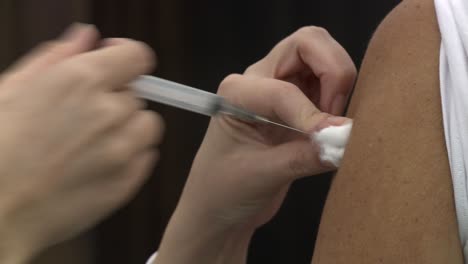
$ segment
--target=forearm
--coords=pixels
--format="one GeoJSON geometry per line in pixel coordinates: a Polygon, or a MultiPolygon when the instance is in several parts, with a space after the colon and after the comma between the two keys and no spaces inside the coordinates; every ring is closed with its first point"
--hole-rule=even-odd
{"type": "Polygon", "coordinates": [[[31,253],[27,250],[29,247],[23,243],[21,243],[17,237],[12,236],[0,231],[0,263],[17,264],[25,264],[31,257],[31,253]]]}
{"type": "Polygon", "coordinates": [[[11,204],[19,203],[19,199],[12,199],[14,202],[7,199],[2,199],[0,206],[0,263],[17,264],[23,264],[28,262],[35,254],[41,250],[39,239],[34,235],[32,231],[26,229],[30,226],[20,225],[21,222],[13,217],[11,216],[16,215],[15,210],[13,210],[11,204]]]}
{"type": "Polygon", "coordinates": [[[156,264],[182,264],[189,263],[224,264],[237,264],[246,263],[248,248],[253,232],[233,230],[210,224],[201,217],[191,214],[187,214],[181,210],[176,210],[167,228],[159,249],[156,264]]]}

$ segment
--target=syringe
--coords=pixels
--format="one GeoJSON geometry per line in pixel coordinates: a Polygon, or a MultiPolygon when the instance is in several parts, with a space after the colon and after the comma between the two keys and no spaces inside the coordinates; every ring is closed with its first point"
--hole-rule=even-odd
{"type": "Polygon", "coordinates": [[[233,105],[228,102],[221,96],[174,82],[151,76],[145,75],[130,83],[130,87],[135,91],[138,97],[179,108],[193,112],[209,116],[214,116],[218,114],[226,114],[245,121],[266,123],[278,126],[304,134],[308,133],[292,127],[275,122],[249,111],[233,105]]]}

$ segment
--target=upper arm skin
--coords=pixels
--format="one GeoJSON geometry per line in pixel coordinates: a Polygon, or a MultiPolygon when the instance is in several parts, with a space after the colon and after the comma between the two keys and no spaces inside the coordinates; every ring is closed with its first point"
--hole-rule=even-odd
{"type": "Polygon", "coordinates": [[[354,127],[342,165],[333,182],[324,211],[314,254],[313,264],[409,263],[414,264],[442,263],[458,264],[463,262],[455,214],[450,172],[444,140],[439,85],[439,58],[440,36],[436,19],[433,0],[407,0],[395,9],[381,24],[369,46],[351,103],[349,115],[354,118],[354,127]]]}

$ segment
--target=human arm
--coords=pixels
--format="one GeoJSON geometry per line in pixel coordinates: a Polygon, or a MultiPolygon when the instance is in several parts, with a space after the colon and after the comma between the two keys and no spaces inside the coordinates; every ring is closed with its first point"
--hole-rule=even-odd
{"type": "MultiPolygon", "coordinates": [[[[251,235],[257,227],[270,220],[279,208],[291,182],[298,178],[336,169],[328,164],[324,164],[318,159],[319,148],[306,136],[266,125],[248,123],[220,115],[212,120],[204,140],[197,155],[180,201],[163,238],[156,263],[189,263],[195,261],[202,263],[243,263],[246,259],[246,254],[251,235]]],[[[340,125],[350,120],[341,118],[332,118],[328,111],[333,112],[332,103],[338,94],[348,95],[353,85],[355,74],[354,65],[344,50],[323,29],[313,28],[305,28],[297,32],[280,43],[267,57],[248,69],[244,75],[234,75],[227,78],[220,86],[219,93],[227,98],[230,102],[272,119],[311,133],[327,125],[340,125]],[[324,105],[324,109],[317,109],[312,102],[324,105]],[[325,98],[324,94],[329,95],[328,100],[318,100],[325,98]],[[287,64],[287,68],[279,69],[287,64]]],[[[335,112],[339,112],[345,103],[335,104],[335,112]]]]}
{"type": "Polygon", "coordinates": [[[354,119],[354,127],[342,165],[333,181],[323,214],[313,260],[313,264],[338,263],[463,263],[454,206],[451,178],[444,138],[440,100],[438,60],[439,56],[440,38],[433,3],[429,0],[407,0],[396,8],[385,20],[374,35],[361,68],[355,92],[352,98],[348,115],[354,119]]]}
{"type": "Polygon", "coordinates": [[[0,147],[2,151],[0,159],[0,263],[25,263],[37,253],[54,244],[69,238],[89,228],[131,197],[144,180],[157,156],[157,151],[151,147],[159,142],[162,134],[162,122],[155,114],[142,110],[143,103],[134,97],[125,87],[126,83],[151,69],[154,63],[152,52],[143,43],[127,40],[111,40],[101,41],[95,27],[79,25],[74,27],[58,40],[43,44],[0,76],[0,147]]]}

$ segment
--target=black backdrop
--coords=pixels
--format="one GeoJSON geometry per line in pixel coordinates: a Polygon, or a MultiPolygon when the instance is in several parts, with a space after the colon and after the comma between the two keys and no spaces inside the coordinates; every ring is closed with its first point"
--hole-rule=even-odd
{"type": "MultiPolygon", "coordinates": [[[[325,27],[348,51],[356,64],[360,64],[368,42],[377,25],[400,0],[283,0],[257,1],[235,0],[4,0],[0,0],[0,70],[4,68],[39,42],[55,37],[66,25],[75,20],[79,20],[96,24],[105,37],[123,36],[143,40],[155,49],[159,58],[159,65],[155,73],[159,76],[214,92],[220,81],[229,73],[240,73],[248,66],[264,56],[276,43],[302,26],[313,25],[325,27]]],[[[133,201],[101,224],[87,236],[53,250],[40,263],[143,263],[152,252],[157,249],[162,233],[176,203],[189,171],[192,160],[204,134],[208,121],[205,117],[157,105],[149,105],[153,109],[158,111],[166,118],[167,134],[161,149],[162,158],[149,181],[133,201]]],[[[310,262],[321,212],[332,175],[321,175],[298,181],[292,187],[280,212],[275,219],[257,232],[251,246],[249,263],[282,263],[303,264],[310,262]]]]}
{"type": "MultiPolygon", "coordinates": [[[[92,2],[91,21],[97,24],[105,36],[124,36],[140,39],[150,44],[158,53],[159,65],[155,75],[215,92],[219,83],[228,73],[241,73],[246,67],[262,57],[279,41],[302,26],[315,25],[325,27],[348,51],[357,65],[361,62],[367,44],[378,23],[400,1],[396,0],[282,0],[260,1],[234,0],[132,0],[102,0],[92,2]]],[[[191,162],[203,136],[209,119],[204,117],[157,105],[149,106],[163,114],[167,123],[167,135],[162,148],[162,159],[148,183],[134,201],[100,225],[97,230],[98,263],[143,263],[146,257],[157,247],[166,223],[175,205],[188,173],[191,162]]],[[[269,224],[259,230],[252,242],[249,263],[309,263],[313,250],[315,237],[321,212],[328,188],[331,175],[322,175],[298,181],[294,184],[279,215],[269,224]]]]}

